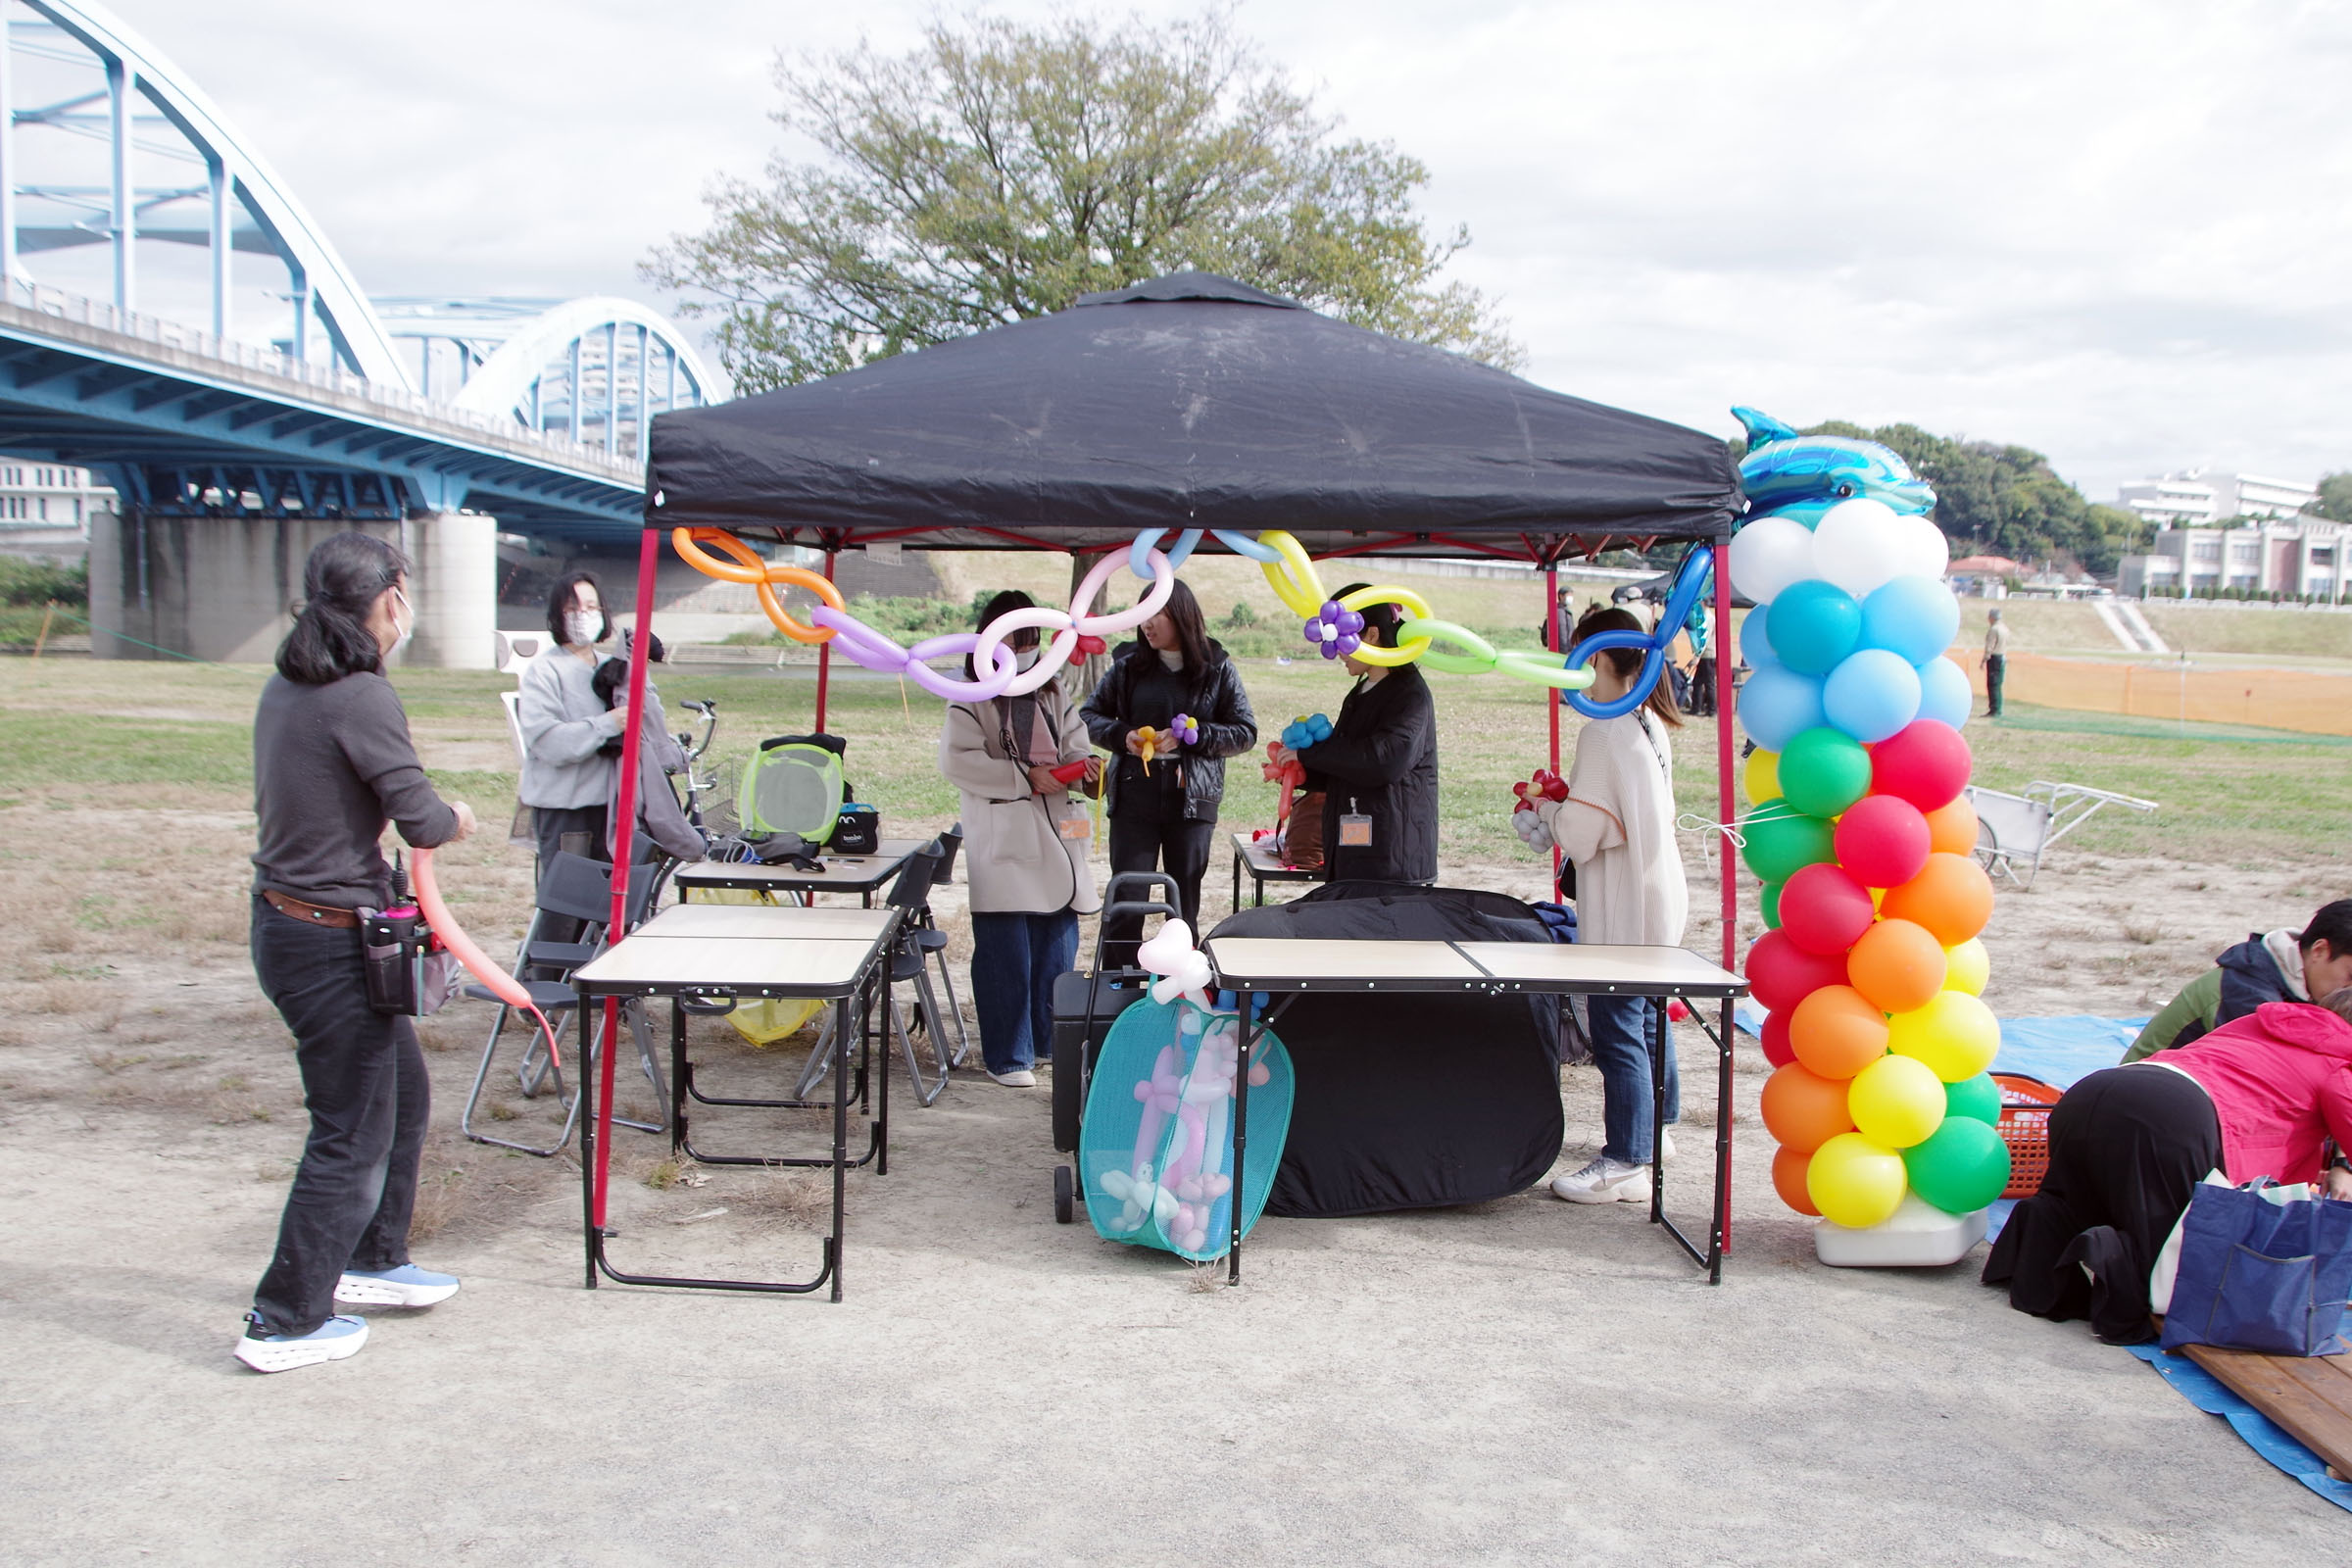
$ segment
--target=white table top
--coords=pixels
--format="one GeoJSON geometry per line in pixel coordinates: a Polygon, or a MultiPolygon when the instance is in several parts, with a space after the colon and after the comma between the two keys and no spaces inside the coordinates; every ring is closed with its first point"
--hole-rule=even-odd
{"type": "Polygon", "coordinates": [[[819,851],[817,857],[825,869],[813,873],[787,865],[707,862],[679,866],[673,878],[678,887],[761,888],[810,892],[830,891],[862,892],[876,887],[896,872],[909,857],[929,843],[929,839],[880,839],[876,855],[845,856],[819,851]]]}
{"type": "Polygon", "coordinates": [[[829,940],[872,942],[886,935],[900,912],[891,908],[868,909],[840,906],[809,907],[718,904],[692,904],[665,907],[634,932],[633,936],[675,938],[829,940]]]}
{"type": "Polygon", "coordinates": [[[1680,948],[1653,947],[1299,938],[1216,938],[1204,947],[1222,989],[1271,991],[1325,990],[1515,991],[1731,996],[1745,991],[1745,981],[1680,948]]]}
{"type": "Polygon", "coordinates": [[[1292,866],[1283,861],[1275,839],[1253,840],[1250,833],[1236,832],[1230,835],[1233,850],[1243,858],[1252,872],[1262,878],[1273,879],[1323,880],[1323,873],[1319,870],[1292,866]]]}
{"type": "Polygon", "coordinates": [[[635,933],[574,972],[573,984],[588,995],[692,993],[779,997],[836,997],[849,995],[872,959],[877,943],[842,940],[717,940],[645,935],[635,933]]]}

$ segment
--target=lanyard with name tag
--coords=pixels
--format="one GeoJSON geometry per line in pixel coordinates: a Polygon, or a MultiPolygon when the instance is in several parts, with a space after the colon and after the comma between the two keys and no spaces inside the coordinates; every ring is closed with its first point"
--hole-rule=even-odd
{"type": "Polygon", "coordinates": [[[1355,800],[1351,796],[1349,800],[1350,811],[1339,818],[1338,846],[1345,848],[1370,848],[1373,842],[1373,817],[1354,811],[1355,800]]]}

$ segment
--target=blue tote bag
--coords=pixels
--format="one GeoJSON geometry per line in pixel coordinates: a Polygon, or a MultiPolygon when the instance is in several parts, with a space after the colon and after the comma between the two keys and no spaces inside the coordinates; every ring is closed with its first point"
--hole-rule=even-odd
{"type": "Polygon", "coordinates": [[[2257,1189],[2202,1185],[2195,1189],[2183,1220],[2179,1269],[2161,1343],[2168,1349],[2190,1344],[2282,1355],[2312,1356],[2341,1350],[2336,1339],[2352,1290],[2352,1203],[2317,1198],[2274,1203],[2257,1189]]]}

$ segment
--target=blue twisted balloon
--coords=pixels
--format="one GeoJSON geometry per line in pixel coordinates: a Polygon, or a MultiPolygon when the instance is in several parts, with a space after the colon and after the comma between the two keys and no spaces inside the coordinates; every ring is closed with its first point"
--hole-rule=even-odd
{"type": "MultiPolygon", "coordinates": [[[[1229,530],[1210,530],[1219,541],[1238,554],[1263,564],[1280,559],[1275,551],[1245,534],[1229,530]]],[[[1181,567],[1202,538],[1204,529],[1194,528],[1181,531],[1175,546],[1165,552],[1172,567],[1181,567]]],[[[1166,529],[1152,529],[1139,532],[1138,541],[1149,541],[1154,549],[1166,533],[1166,529]]],[[[1148,566],[1135,574],[1143,580],[1152,581],[1152,575],[1148,566]]],[[[1135,569],[1131,559],[1130,569],[1135,569]]]]}
{"type": "Polygon", "coordinates": [[[1597,703],[1579,691],[1562,691],[1561,700],[1586,716],[1598,719],[1614,718],[1636,710],[1646,699],[1663,672],[1666,649],[1681,630],[1711,581],[1713,557],[1711,545],[1699,544],[1685,557],[1655,631],[1608,631],[1590,636],[1569,651],[1564,665],[1574,670],[1601,651],[1619,648],[1641,650],[1644,658],[1631,687],[1618,698],[1597,703]]]}

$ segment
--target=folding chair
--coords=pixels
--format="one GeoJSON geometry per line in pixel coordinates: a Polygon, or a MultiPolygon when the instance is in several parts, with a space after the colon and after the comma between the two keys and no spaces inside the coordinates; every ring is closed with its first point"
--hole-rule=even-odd
{"type": "MultiPolygon", "coordinates": [[[[906,1067],[921,1106],[935,1103],[947,1085],[956,1058],[951,1055],[936,998],[929,983],[929,948],[920,941],[925,929],[915,922],[927,917],[927,893],[950,856],[942,841],[935,839],[907,860],[884,901],[887,906],[905,911],[890,956],[889,989],[886,995],[890,1028],[898,1042],[906,1067]],[[907,982],[916,987],[914,1025],[910,1027],[899,1007],[895,987],[907,982]],[[927,1080],[912,1041],[912,1027],[920,1027],[931,1048],[935,1072],[927,1080]]],[[[795,1087],[795,1099],[808,1099],[831,1063],[829,1025],[821,1032],[795,1087]]]]}
{"type": "Polygon", "coordinates": [[[1988,873],[2004,876],[2021,889],[2030,888],[2046,850],[2110,804],[2145,813],[2159,809],[2158,803],[2072,783],[2034,780],[2021,795],[1971,786],[1964,792],[1980,817],[1977,855],[1988,873]]]}
{"type": "MultiPolygon", "coordinates": [[[[947,1001],[947,1016],[954,1021],[956,1045],[948,1064],[961,1067],[969,1053],[970,1044],[946,954],[949,937],[937,924],[927,903],[917,913],[913,939],[922,952],[934,960],[947,1001]]],[[[949,882],[963,837],[960,821],[937,841],[945,851],[933,886],[949,882]]]]}
{"type": "MultiPolygon", "coordinates": [[[[612,866],[580,857],[559,852],[537,891],[534,917],[517,950],[514,972],[536,1005],[560,1034],[563,1016],[577,1004],[568,976],[604,949],[612,897],[612,866]],[[540,937],[542,922],[579,923],[581,940],[558,943],[540,937]]],[[[460,1121],[463,1134],[470,1140],[546,1158],[560,1152],[571,1136],[583,1096],[566,1095],[561,1067],[546,1052],[544,1041],[534,1035],[516,1070],[522,1096],[533,1099],[551,1081],[567,1113],[556,1142],[542,1148],[478,1132],[471,1126],[504,1031],[515,1009],[482,985],[465,987],[468,998],[501,1003],[460,1121]]],[[[650,1133],[664,1130],[669,1099],[651,1033],[637,1002],[623,1003],[626,1020],[663,1120],[651,1123],[628,1121],[624,1124],[650,1133]]],[[[631,867],[628,926],[633,927],[644,918],[661,867],[653,862],[631,867]]],[[[609,1049],[611,1040],[599,1040],[597,1049],[609,1049]]]]}

